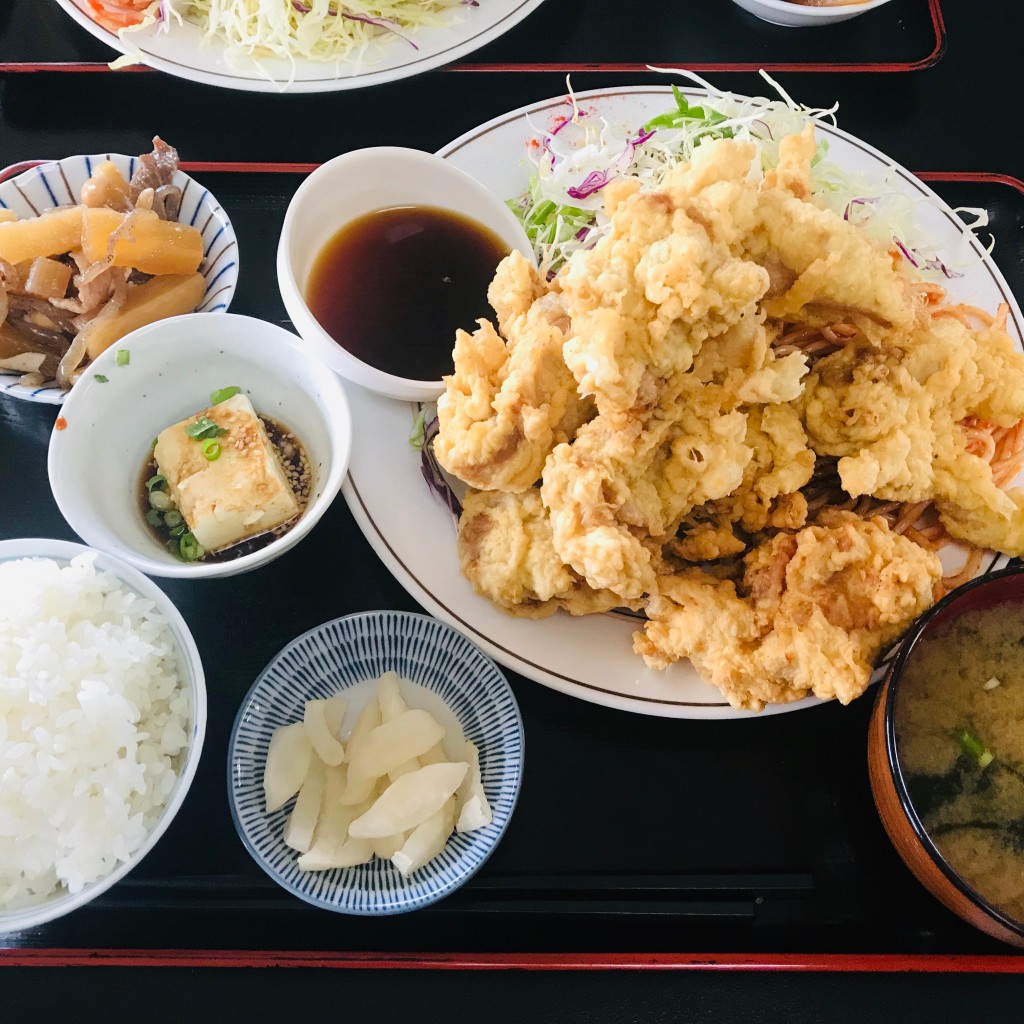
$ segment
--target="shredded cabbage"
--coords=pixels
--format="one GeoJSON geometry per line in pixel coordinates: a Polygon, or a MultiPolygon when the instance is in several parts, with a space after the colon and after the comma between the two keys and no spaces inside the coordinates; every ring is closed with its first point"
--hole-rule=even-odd
{"type": "MultiPolygon", "coordinates": [[[[603,208],[603,187],[618,178],[638,178],[645,189],[657,189],[671,168],[690,159],[698,146],[708,139],[733,138],[753,141],[760,156],[759,175],[779,164],[779,144],[784,136],[800,133],[809,122],[835,123],[837,104],[824,110],[799,105],[763,71],[762,75],[782,98],[742,97],[719,91],[689,71],[671,70],[698,83],[711,94],[708,101],[694,106],[674,84],[672,90],[676,106],[642,125],[622,126],[579,108],[570,86],[565,119],[552,131],[539,131],[528,150],[535,167],[526,192],[507,204],[520,219],[534,247],[541,269],[553,274],[578,249],[591,247],[608,231],[609,223],[603,208]]],[[[923,235],[917,224],[916,206],[934,202],[928,198],[912,199],[898,189],[894,169],[874,180],[846,171],[828,159],[828,139],[820,139],[811,170],[813,195],[820,203],[887,244],[896,247],[926,277],[938,279],[960,276],[955,268],[975,258],[968,247],[974,231],[989,221],[984,210],[961,210],[975,219],[965,226],[962,253],[950,254],[948,264],[940,260],[937,242],[923,235]]]]}
{"type": "Polygon", "coordinates": [[[188,19],[199,24],[205,41],[216,41],[224,46],[227,58],[277,58],[290,61],[294,69],[296,61],[334,62],[358,65],[380,59],[381,44],[398,37],[413,48],[419,48],[404,30],[451,24],[451,11],[464,5],[458,0],[287,0],[176,0],[188,19]]]}
{"type": "Polygon", "coordinates": [[[420,28],[450,25],[457,21],[454,10],[477,5],[476,0],[289,0],[154,0],[139,24],[119,30],[118,34],[128,52],[109,66],[114,69],[143,61],[143,53],[131,42],[131,34],[158,23],[160,31],[168,31],[172,19],[181,24],[183,18],[199,26],[204,43],[216,42],[223,46],[226,59],[238,65],[253,64],[270,79],[274,77],[261,66],[264,59],[282,59],[291,65],[290,85],[299,61],[334,62],[339,74],[343,63],[349,70],[381,59],[385,44],[397,38],[415,50],[419,48],[412,35],[420,28]]]}

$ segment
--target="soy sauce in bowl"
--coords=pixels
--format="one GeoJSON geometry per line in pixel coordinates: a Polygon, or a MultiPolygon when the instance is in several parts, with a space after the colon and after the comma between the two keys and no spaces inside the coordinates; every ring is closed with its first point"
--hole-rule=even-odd
{"type": "Polygon", "coordinates": [[[323,329],[355,357],[384,372],[415,380],[433,381],[451,372],[455,329],[475,330],[476,320],[493,316],[486,293],[498,263],[508,254],[509,248],[495,233],[480,223],[449,210],[419,205],[379,209],[349,222],[334,235],[317,256],[307,281],[306,300],[310,310],[323,329]]]}

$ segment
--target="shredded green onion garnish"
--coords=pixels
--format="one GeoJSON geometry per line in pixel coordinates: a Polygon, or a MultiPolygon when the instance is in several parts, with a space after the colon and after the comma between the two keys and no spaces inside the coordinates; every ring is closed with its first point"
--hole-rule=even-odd
{"type": "Polygon", "coordinates": [[[979,767],[983,769],[992,763],[994,756],[981,740],[968,729],[963,729],[957,738],[962,750],[976,761],[979,767]]]}
{"type": "Polygon", "coordinates": [[[211,438],[202,441],[201,448],[204,457],[209,461],[214,461],[220,457],[222,449],[220,443],[211,438]]]}
{"type": "Polygon", "coordinates": [[[210,405],[215,406],[231,398],[240,393],[241,388],[237,386],[232,386],[214,391],[210,394],[210,405]]]}
{"type": "Polygon", "coordinates": [[[119,367],[123,367],[129,365],[130,359],[130,354],[129,350],[123,349],[117,351],[116,358],[116,365],[119,367]]]}
{"type": "Polygon", "coordinates": [[[156,509],[150,508],[146,514],[147,523],[154,528],[159,528],[162,524],[162,518],[160,514],[156,509]]]}
{"type": "Polygon", "coordinates": [[[182,523],[183,518],[180,512],[175,509],[173,509],[164,514],[164,524],[169,528],[175,527],[182,523]]]}
{"type": "Polygon", "coordinates": [[[224,435],[227,431],[205,416],[201,416],[197,421],[186,427],[186,432],[188,436],[196,440],[203,440],[224,435]]]}
{"type": "Polygon", "coordinates": [[[426,413],[426,406],[421,404],[409,435],[408,441],[411,446],[418,450],[422,449],[425,439],[426,413]]]}
{"type": "Polygon", "coordinates": [[[94,378],[97,382],[102,383],[106,383],[110,380],[107,376],[100,374],[94,374],[94,378]]]}
{"type": "Polygon", "coordinates": [[[167,482],[165,477],[161,474],[155,474],[146,481],[146,485],[147,491],[152,492],[154,488],[158,487],[162,489],[163,485],[167,482]]]}

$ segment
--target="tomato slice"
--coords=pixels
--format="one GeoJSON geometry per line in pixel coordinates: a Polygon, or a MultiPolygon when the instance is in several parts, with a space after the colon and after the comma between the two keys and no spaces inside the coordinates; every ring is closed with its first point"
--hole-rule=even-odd
{"type": "Polygon", "coordinates": [[[150,6],[152,0],[141,0],[137,2],[130,0],[88,0],[89,7],[92,9],[96,22],[113,31],[142,23],[145,10],[150,6]]]}

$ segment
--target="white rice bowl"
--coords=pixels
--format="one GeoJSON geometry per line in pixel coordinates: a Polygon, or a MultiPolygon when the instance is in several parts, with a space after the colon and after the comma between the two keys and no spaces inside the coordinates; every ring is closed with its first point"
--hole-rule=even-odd
{"type": "Polygon", "coordinates": [[[197,653],[183,621],[160,590],[138,573],[77,544],[14,541],[0,544],[0,558],[14,545],[69,549],[63,558],[15,558],[0,561],[0,931],[26,926],[25,908],[40,908],[28,924],[51,918],[91,899],[129,869],[151,845],[181,803],[197,761],[205,719],[205,693],[197,653]]]}

